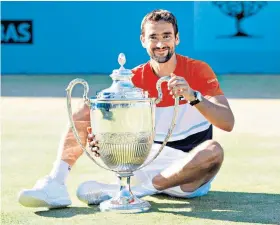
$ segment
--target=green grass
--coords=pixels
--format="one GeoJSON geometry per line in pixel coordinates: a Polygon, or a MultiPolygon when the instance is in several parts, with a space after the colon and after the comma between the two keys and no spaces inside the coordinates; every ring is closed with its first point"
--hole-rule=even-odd
{"type": "Polygon", "coordinates": [[[66,99],[62,98],[3,97],[1,107],[2,111],[1,173],[2,177],[1,194],[1,221],[3,225],[57,225],[118,224],[141,225],[172,224],[176,225],[183,224],[197,225],[274,224],[280,224],[280,139],[279,130],[280,100],[240,99],[229,99],[236,116],[236,125],[233,133],[226,133],[215,129],[215,139],[221,143],[225,150],[225,160],[220,172],[213,183],[211,191],[207,196],[189,200],[169,197],[162,195],[143,198],[152,204],[152,208],[149,212],[140,214],[131,214],[100,213],[98,207],[90,207],[80,202],[75,195],[76,189],[81,182],[93,179],[103,182],[114,182],[116,178],[114,174],[99,168],[83,155],[74,167],[68,179],[67,183],[72,200],[72,206],[66,209],[50,210],[43,208],[25,208],[17,203],[17,194],[22,189],[32,187],[37,179],[47,174],[51,169],[56,153],[61,133],[65,128],[67,122],[66,99]]]}

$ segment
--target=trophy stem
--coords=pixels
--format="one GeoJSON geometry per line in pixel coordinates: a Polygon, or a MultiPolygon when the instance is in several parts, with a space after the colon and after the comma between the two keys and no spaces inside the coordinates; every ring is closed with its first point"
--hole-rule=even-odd
{"type": "Polygon", "coordinates": [[[101,212],[112,211],[120,213],[133,213],[144,212],[149,210],[151,206],[148,202],[140,199],[133,195],[131,191],[130,184],[130,178],[133,174],[132,173],[128,173],[124,174],[118,173],[117,175],[119,179],[120,183],[120,191],[112,198],[101,203],[100,208],[101,212]]]}
{"type": "Polygon", "coordinates": [[[117,174],[117,175],[119,179],[120,188],[120,192],[129,192],[130,195],[133,196],[132,191],[131,193],[130,182],[130,178],[133,174],[126,176],[128,175],[117,174]]]}

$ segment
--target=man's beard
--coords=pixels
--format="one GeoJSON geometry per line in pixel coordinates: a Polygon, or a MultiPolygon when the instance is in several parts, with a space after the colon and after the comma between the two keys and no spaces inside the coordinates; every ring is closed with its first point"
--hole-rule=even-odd
{"type": "Polygon", "coordinates": [[[168,50],[168,52],[166,56],[156,56],[155,51],[158,50],[160,49],[158,48],[153,48],[152,51],[151,58],[157,62],[160,63],[165,63],[170,60],[174,53],[174,50],[172,50],[168,47],[166,47],[160,50],[168,50]]]}

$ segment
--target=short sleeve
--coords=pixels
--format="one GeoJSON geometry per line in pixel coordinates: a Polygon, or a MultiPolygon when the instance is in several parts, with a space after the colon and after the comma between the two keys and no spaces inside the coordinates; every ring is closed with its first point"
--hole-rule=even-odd
{"type": "Polygon", "coordinates": [[[142,73],[143,67],[139,66],[132,69],[133,76],[132,79],[132,81],[135,86],[141,88],[143,85],[143,80],[142,73]]]}
{"type": "Polygon", "coordinates": [[[207,63],[200,61],[197,64],[194,73],[194,79],[196,80],[195,84],[196,83],[197,90],[201,92],[204,97],[209,98],[213,96],[222,95],[224,94],[221,88],[217,78],[214,72],[210,66],[207,63]]]}

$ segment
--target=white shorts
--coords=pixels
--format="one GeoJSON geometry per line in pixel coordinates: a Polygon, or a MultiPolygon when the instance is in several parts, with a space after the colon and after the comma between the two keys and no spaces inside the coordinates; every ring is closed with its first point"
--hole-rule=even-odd
{"type": "MultiPolygon", "coordinates": [[[[164,148],[157,158],[147,166],[141,169],[134,172],[135,177],[137,181],[143,183],[148,180],[152,180],[155,176],[168,167],[175,163],[177,163],[186,159],[189,153],[184,152],[170,147],[164,147],[164,148]]],[[[163,193],[167,194],[171,196],[187,198],[199,197],[207,194],[211,187],[211,183],[214,178],[212,179],[200,187],[196,190],[192,192],[183,192],[179,186],[178,186],[164,190],[163,193]]],[[[147,162],[154,156],[160,147],[160,144],[153,144],[152,148],[151,153],[146,161],[147,162]]]]}

